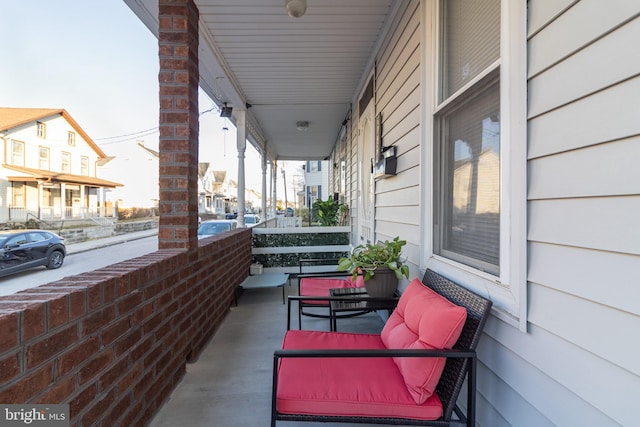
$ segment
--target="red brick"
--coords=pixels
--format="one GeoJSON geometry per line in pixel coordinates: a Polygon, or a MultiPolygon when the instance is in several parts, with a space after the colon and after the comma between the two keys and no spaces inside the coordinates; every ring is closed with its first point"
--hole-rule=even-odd
{"type": "Polygon", "coordinates": [[[0,387],[0,403],[5,404],[18,404],[30,401],[35,396],[48,387],[52,382],[52,375],[53,365],[49,363],[36,371],[26,376],[19,381],[7,387],[0,387]]]}
{"type": "Polygon", "coordinates": [[[138,381],[133,384],[133,394],[135,399],[138,400],[143,399],[145,393],[149,388],[152,382],[154,377],[152,369],[148,369],[141,375],[143,376],[138,376],[138,381]]]}
{"type": "Polygon", "coordinates": [[[90,335],[94,333],[105,326],[111,322],[115,319],[115,309],[112,305],[106,308],[91,315],[82,322],[82,336],[90,335]]]}
{"type": "Polygon", "coordinates": [[[170,17],[164,16],[160,16],[159,21],[159,26],[160,30],[164,30],[171,29],[172,27],[172,18],[170,17]]]}
{"type": "Polygon", "coordinates": [[[111,390],[110,392],[98,395],[95,400],[88,405],[87,411],[82,417],[82,425],[89,426],[98,425],[102,417],[113,403],[115,401],[116,395],[115,391],[111,390]]]}
{"type": "Polygon", "coordinates": [[[5,358],[0,360],[0,384],[7,383],[15,377],[20,373],[19,357],[20,356],[16,353],[5,357],[5,358]]]}
{"type": "Polygon", "coordinates": [[[102,426],[129,425],[131,424],[122,424],[118,423],[118,420],[132,404],[131,394],[127,394],[125,395],[116,395],[119,399],[115,404],[106,417],[101,417],[102,426]]]}
{"type": "Polygon", "coordinates": [[[53,359],[58,356],[60,352],[73,345],[78,340],[77,328],[75,324],[54,334],[49,335],[32,345],[27,347],[26,352],[27,370],[40,364],[45,361],[53,359]]]}
{"type": "Polygon", "coordinates": [[[101,335],[101,340],[102,346],[107,346],[130,330],[130,321],[128,317],[124,317],[112,324],[105,328],[101,335]]]}
{"type": "Polygon", "coordinates": [[[105,350],[95,356],[83,367],[81,369],[79,373],[79,382],[81,385],[86,383],[97,376],[114,360],[114,356],[112,350],[105,350]]]}
{"type": "Polygon", "coordinates": [[[92,286],[87,289],[88,310],[94,310],[102,305],[103,300],[102,297],[102,288],[99,286],[92,286]]]}
{"type": "MultiPolygon", "coordinates": [[[[133,314],[131,318],[131,326],[137,325],[135,326],[142,324],[147,318],[153,314],[155,305],[155,302],[150,302],[142,306],[137,308],[137,309],[133,314]]],[[[145,300],[152,298],[150,296],[149,298],[145,298],[145,300]]]]}
{"type": "Polygon", "coordinates": [[[117,301],[117,312],[119,316],[127,314],[134,309],[134,308],[142,303],[142,299],[143,293],[137,290],[133,292],[117,301]]]}
{"type": "Polygon", "coordinates": [[[148,422],[144,421],[150,421],[150,419],[141,420],[143,413],[143,409],[144,407],[142,401],[136,402],[134,401],[132,406],[130,406],[123,416],[118,425],[123,426],[135,426],[148,425],[148,422]]]}
{"type": "Polygon", "coordinates": [[[120,356],[128,352],[132,349],[136,347],[137,343],[141,340],[143,336],[140,329],[135,329],[129,334],[121,337],[114,343],[116,355],[120,356]]]}
{"type": "Polygon", "coordinates": [[[5,313],[0,313],[0,354],[7,350],[14,347],[18,344],[18,331],[19,317],[18,313],[13,312],[5,313]]]}
{"type": "Polygon", "coordinates": [[[23,310],[22,315],[23,323],[22,328],[23,340],[27,341],[44,333],[46,329],[46,323],[45,304],[40,303],[38,304],[33,304],[29,305],[23,310]]]}
{"type": "Polygon", "coordinates": [[[158,37],[160,45],[165,44],[182,43],[186,43],[189,41],[189,37],[188,33],[182,32],[160,32],[158,37]]]}
{"type": "Polygon", "coordinates": [[[74,320],[86,314],[86,302],[87,298],[86,289],[81,291],[75,291],[70,293],[69,319],[74,320]]]}
{"type": "Polygon", "coordinates": [[[76,417],[96,398],[97,394],[97,384],[89,384],[84,387],[76,390],[76,396],[72,398],[69,402],[70,408],[70,416],[72,419],[76,417]]]}
{"type": "Polygon", "coordinates": [[[61,380],[57,380],[52,387],[37,399],[35,403],[46,404],[53,404],[64,403],[73,393],[75,389],[75,384],[76,380],[75,376],[70,376],[61,380]]]}
{"type": "Polygon", "coordinates": [[[63,376],[73,370],[80,365],[99,350],[100,346],[98,336],[94,336],[87,339],[75,346],[69,349],[58,359],[58,375],[63,376]]]}
{"type": "Polygon", "coordinates": [[[49,329],[54,329],[68,322],[69,318],[69,299],[68,294],[64,296],[53,300],[48,301],[47,305],[48,307],[49,329]]]}
{"type": "Polygon", "coordinates": [[[126,371],[118,383],[117,386],[118,393],[121,394],[127,393],[131,389],[133,384],[137,383],[140,379],[142,375],[142,363],[135,363],[131,368],[126,371]]]}
{"type": "Polygon", "coordinates": [[[121,359],[108,369],[103,372],[98,381],[99,390],[103,392],[117,385],[120,379],[123,375],[127,375],[128,371],[128,363],[126,359],[121,359]]]}
{"type": "Polygon", "coordinates": [[[137,361],[142,359],[146,355],[153,345],[154,341],[153,335],[147,335],[142,338],[136,346],[131,349],[130,354],[131,360],[137,361]]]}

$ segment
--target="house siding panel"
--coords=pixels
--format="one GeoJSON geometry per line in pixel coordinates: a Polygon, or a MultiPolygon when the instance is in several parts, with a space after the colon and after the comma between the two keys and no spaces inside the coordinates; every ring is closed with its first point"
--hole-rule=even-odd
{"type": "Polygon", "coordinates": [[[602,144],[535,159],[529,162],[530,179],[529,184],[529,199],[552,199],[572,197],[637,195],[640,184],[640,169],[637,165],[640,154],[640,137],[635,137],[612,142],[607,144],[602,144]]]}
{"type": "Polygon", "coordinates": [[[579,0],[538,0],[534,1],[530,1],[528,11],[528,23],[529,27],[528,31],[529,35],[536,33],[543,27],[547,25],[551,22],[558,16],[562,14],[566,9],[570,7],[579,0]]]}
{"type": "MultiPolygon", "coordinates": [[[[545,70],[561,62],[582,49],[587,48],[593,42],[602,37],[608,37],[610,32],[640,12],[640,3],[635,0],[617,0],[614,5],[610,2],[598,0],[583,0],[577,2],[554,20],[532,38],[529,43],[529,76],[532,77],[545,70]]],[[[538,3],[534,0],[530,0],[529,4],[538,3]]]]}
{"type": "Polygon", "coordinates": [[[636,18],[612,32],[606,37],[596,41],[586,49],[577,52],[547,71],[530,80],[529,85],[529,117],[534,117],[591,94],[591,93],[621,82],[638,74],[640,67],[640,56],[632,52],[634,46],[640,45],[640,18],[636,18]],[[565,83],[571,80],[571,84],[565,83]]]}
{"type": "MultiPolygon", "coordinates": [[[[487,333],[504,351],[495,350],[492,342],[483,341],[480,358],[491,372],[481,372],[488,382],[495,380],[508,386],[502,393],[518,395],[554,425],[634,425],[636,421],[632,411],[634,396],[640,388],[640,374],[633,357],[640,348],[637,340],[629,339],[629,333],[640,328],[640,307],[636,275],[640,268],[640,230],[634,225],[640,208],[640,190],[637,164],[640,129],[637,95],[640,91],[639,62],[629,49],[640,40],[639,3],[634,1],[604,2],[589,0],[552,4],[547,0],[530,0],[529,5],[528,146],[528,328],[525,334],[496,319],[488,323],[487,333]],[[499,353],[486,355],[486,348],[499,353]],[[598,373],[597,378],[585,373],[598,373]]],[[[509,424],[520,426],[529,415],[512,414],[495,395],[483,391],[484,398],[509,424]]]]}
{"type": "Polygon", "coordinates": [[[637,226],[638,212],[640,212],[640,196],[621,197],[563,199],[531,201],[529,205],[529,241],[552,243],[615,252],[640,255],[640,227],[637,226]]]}
{"type": "Polygon", "coordinates": [[[421,109],[421,58],[420,51],[422,31],[420,17],[420,1],[410,1],[397,17],[393,26],[394,30],[383,43],[376,60],[377,67],[376,86],[376,114],[380,112],[382,119],[382,147],[396,146],[398,160],[396,176],[377,181],[375,185],[375,218],[376,240],[387,240],[398,236],[408,242],[403,250],[414,276],[418,274],[420,246],[419,232],[421,219],[418,186],[420,181],[419,164],[421,109]],[[406,196],[414,193],[413,197],[406,196]]]}
{"type": "MultiPolygon", "coordinates": [[[[598,88],[599,92],[571,103],[550,113],[535,118],[529,121],[529,144],[528,157],[531,159],[587,146],[629,137],[639,134],[640,126],[638,119],[640,111],[637,101],[637,95],[640,91],[640,76],[606,89],[598,88]]],[[[542,92],[531,97],[545,96],[542,92]]]]}
{"type": "Polygon", "coordinates": [[[532,284],[542,284],[551,289],[580,298],[609,306],[618,310],[640,315],[640,288],[632,278],[640,271],[640,257],[611,252],[605,252],[571,246],[563,246],[550,243],[531,242],[529,246],[529,258],[530,262],[529,279],[532,284]],[[613,270],[618,277],[627,278],[623,280],[612,280],[611,274],[613,270]]]}

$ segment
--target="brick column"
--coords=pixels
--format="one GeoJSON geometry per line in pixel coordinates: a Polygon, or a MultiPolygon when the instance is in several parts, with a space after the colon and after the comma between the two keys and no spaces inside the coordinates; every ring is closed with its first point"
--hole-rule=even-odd
{"type": "Polygon", "coordinates": [[[198,203],[197,199],[198,141],[199,130],[198,113],[198,83],[199,79],[198,58],[198,26],[199,12],[193,0],[159,0],[159,84],[160,106],[159,123],[160,131],[159,192],[160,196],[159,209],[159,249],[174,248],[197,248],[197,221],[198,203]]]}

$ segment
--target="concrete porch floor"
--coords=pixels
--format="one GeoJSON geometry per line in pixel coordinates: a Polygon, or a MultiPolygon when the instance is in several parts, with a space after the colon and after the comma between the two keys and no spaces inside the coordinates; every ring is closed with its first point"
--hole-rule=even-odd
{"type": "MultiPolygon", "coordinates": [[[[151,423],[151,427],[225,427],[229,426],[260,427],[270,426],[273,351],[279,348],[286,328],[287,305],[282,303],[282,294],[280,288],[247,290],[240,296],[237,307],[233,307],[221,327],[195,363],[187,365],[186,375],[151,423]]],[[[338,331],[379,333],[383,326],[383,321],[376,313],[338,321],[338,331]]],[[[329,320],[302,317],[303,329],[329,330],[329,320]]],[[[347,426],[341,423],[305,423],[280,421],[277,425],[282,427],[347,426]]],[[[285,286],[286,294],[295,294],[297,287],[297,279],[290,279],[290,286],[285,286]]],[[[297,328],[297,306],[292,305],[292,328],[297,328]]]]}

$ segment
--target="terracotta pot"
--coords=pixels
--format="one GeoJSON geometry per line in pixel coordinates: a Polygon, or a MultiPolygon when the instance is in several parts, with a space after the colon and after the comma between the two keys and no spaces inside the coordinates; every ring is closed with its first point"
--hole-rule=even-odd
{"type": "Polygon", "coordinates": [[[365,282],[365,288],[368,294],[373,297],[388,298],[393,296],[397,288],[398,280],[393,270],[386,268],[377,268],[373,277],[366,281],[365,282]]]}

